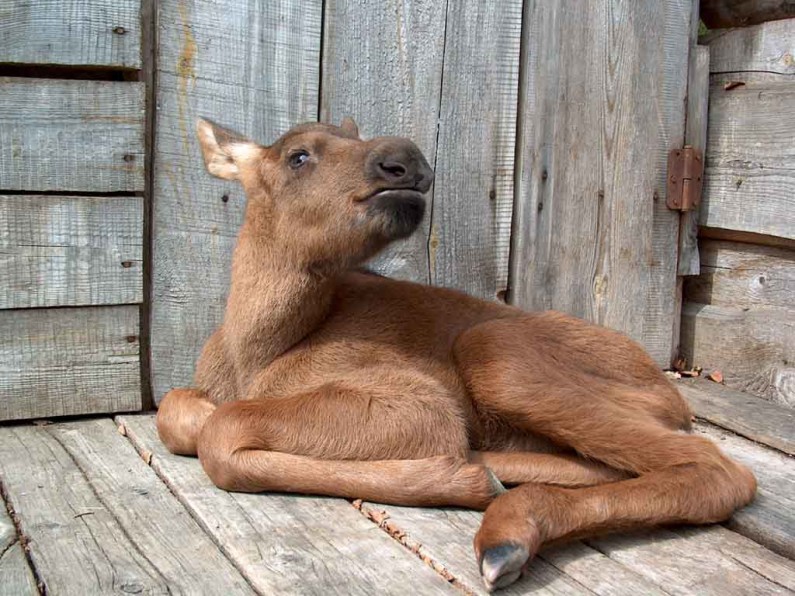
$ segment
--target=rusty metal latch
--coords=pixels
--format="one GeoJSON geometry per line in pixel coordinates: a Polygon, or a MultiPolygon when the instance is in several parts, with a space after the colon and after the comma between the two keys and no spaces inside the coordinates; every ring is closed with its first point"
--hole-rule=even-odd
{"type": "Polygon", "coordinates": [[[669,152],[668,160],[667,197],[666,201],[668,208],[681,211],[688,211],[693,209],[699,204],[702,190],[704,165],[701,152],[688,144],[682,149],[674,149],[669,152]]]}

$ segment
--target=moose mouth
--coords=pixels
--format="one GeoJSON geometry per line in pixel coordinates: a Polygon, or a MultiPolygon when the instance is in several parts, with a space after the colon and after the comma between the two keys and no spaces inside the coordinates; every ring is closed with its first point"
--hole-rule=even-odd
{"type": "Polygon", "coordinates": [[[365,203],[372,203],[383,199],[390,200],[418,200],[424,202],[424,193],[412,188],[389,188],[377,191],[369,195],[361,201],[365,203]]]}
{"type": "Polygon", "coordinates": [[[383,231],[386,237],[390,239],[397,239],[407,237],[416,230],[422,220],[425,210],[425,201],[421,192],[417,190],[408,188],[400,189],[385,189],[372,194],[364,201],[367,205],[367,215],[381,219],[383,231]]]}

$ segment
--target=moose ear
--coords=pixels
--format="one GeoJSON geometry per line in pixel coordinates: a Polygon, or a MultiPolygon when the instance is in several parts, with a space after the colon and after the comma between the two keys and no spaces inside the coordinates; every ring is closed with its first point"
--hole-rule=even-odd
{"type": "Polygon", "coordinates": [[[259,145],[234,132],[217,125],[208,120],[199,118],[197,122],[197,134],[207,170],[213,175],[226,180],[238,180],[240,173],[240,164],[258,154],[260,149],[259,145]]]}
{"type": "Polygon", "coordinates": [[[355,121],[350,117],[344,117],[341,122],[340,127],[343,130],[347,133],[351,135],[355,138],[359,138],[359,132],[358,127],[355,121]]]}

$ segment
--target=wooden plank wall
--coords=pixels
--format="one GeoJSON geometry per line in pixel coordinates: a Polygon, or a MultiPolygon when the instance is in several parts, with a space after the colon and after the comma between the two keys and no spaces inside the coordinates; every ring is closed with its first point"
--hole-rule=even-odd
{"type": "Polygon", "coordinates": [[[795,405],[795,122],[789,115],[795,110],[795,18],[742,28],[710,31],[704,39],[710,50],[711,87],[704,195],[700,213],[701,275],[686,282],[682,327],[682,351],[688,361],[709,371],[720,370],[727,385],[791,407],[795,405]]]}
{"type": "Polygon", "coordinates": [[[684,108],[693,1],[683,0],[645,3],[595,2],[526,2],[525,7],[525,55],[518,174],[511,276],[512,301],[525,308],[562,310],[623,331],[642,343],[661,366],[671,364],[676,308],[676,262],[679,216],[665,206],[665,175],[668,150],[683,145],[685,125],[684,108]]]}
{"type": "Polygon", "coordinates": [[[0,420],[140,409],[141,404],[139,304],[143,301],[143,279],[145,159],[145,84],[137,80],[142,65],[140,0],[109,2],[93,0],[80,2],[7,2],[0,21],[0,61],[3,65],[0,80],[0,376],[0,420]]]}

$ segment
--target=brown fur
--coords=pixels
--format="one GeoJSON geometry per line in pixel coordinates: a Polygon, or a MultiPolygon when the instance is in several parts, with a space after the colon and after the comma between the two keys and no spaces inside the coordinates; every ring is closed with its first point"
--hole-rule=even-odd
{"type": "Polygon", "coordinates": [[[474,544],[486,585],[492,589],[514,581],[541,545],[600,532],[678,522],[703,523],[721,521],[753,498],[756,480],[748,470],[724,456],[710,441],[680,432],[689,429],[691,416],[687,405],[642,348],[623,335],[556,312],[528,313],[449,290],[387,279],[354,269],[391,241],[408,234],[417,226],[418,195],[429,188],[433,175],[418,150],[408,140],[392,138],[360,140],[354,123],[348,119],[341,128],[318,124],[298,126],[267,148],[201,120],[198,134],[210,172],[242,183],[249,201],[234,257],[231,286],[224,322],[207,343],[198,364],[194,389],[175,389],[165,396],[157,416],[161,438],[173,453],[197,454],[210,478],[223,489],[243,491],[288,491],[366,499],[406,505],[455,505],[487,510],[474,544]],[[501,482],[521,485],[506,492],[501,482]]]}

